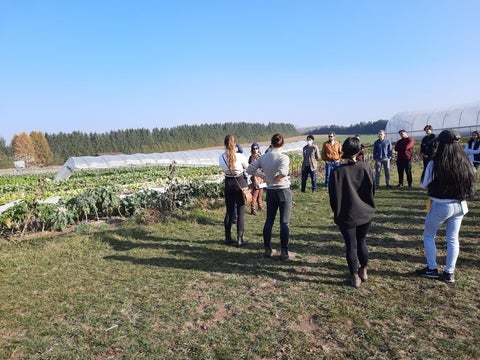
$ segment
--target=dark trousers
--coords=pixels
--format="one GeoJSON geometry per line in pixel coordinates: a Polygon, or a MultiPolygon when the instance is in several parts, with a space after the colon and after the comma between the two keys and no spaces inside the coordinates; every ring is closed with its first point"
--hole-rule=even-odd
{"type": "Polygon", "coordinates": [[[313,192],[314,190],[315,192],[317,179],[316,178],[316,170],[312,170],[310,166],[306,166],[302,168],[301,181],[301,192],[305,192],[306,188],[306,184],[309,174],[311,178],[312,190],[313,192]]]}
{"type": "Polygon", "coordinates": [[[229,177],[225,177],[225,186],[224,193],[225,191],[226,214],[224,219],[225,235],[227,241],[231,236],[231,230],[235,216],[235,209],[237,218],[236,220],[237,224],[237,235],[242,236],[244,232],[245,216],[245,205],[243,201],[243,197],[241,189],[237,183],[238,179],[240,186],[246,186],[246,181],[242,178],[237,178],[237,179],[229,177]]]}
{"type": "Polygon", "coordinates": [[[403,185],[404,173],[406,173],[407,180],[408,186],[412,186],[412,179],[411,164],[411,160],[405,159],[397,159],[397,167],[399,180],[399,184],[403,185]]]}
{"type": "Polygon", "coordinates": [[[291,215],[292,203],[292,194],[290,189],[280,189],[278,190],[266,189],[266,199],[267,207],[266,218],[263,230],[264,248],[271,248],[272,230],[278,209],[280,213],[280,234],[281,248],[287,250],[288,250],[289,236],[289,223],[291,215]]]}
{"type": "Polygon", "coordinates": [[[340,227],[340,231],[344,238],[345,243],[346,247],[346,258],[349,269],[351,275],[357,273],[358,267],[358,261],[361,267],[366,267],[368,264],[368,250],[366,242],[366,237],[368,230],[370,226],[370,222],[367,223],[356,227],[348,228],[344,228],[340,227]]]}

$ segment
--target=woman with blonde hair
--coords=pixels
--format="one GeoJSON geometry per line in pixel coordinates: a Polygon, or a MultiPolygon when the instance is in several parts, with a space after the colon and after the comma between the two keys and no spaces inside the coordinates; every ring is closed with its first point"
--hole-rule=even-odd
{"type": "Polygon", "coordinates": [[[241,189],[248,186],[247,182],[244,176],[244,169],[248,166],[246,157],[241,153],[237,153],[237,145],[233,135],[227,135],[224,139],[225,151],[219,158],[219,163],[225,174],[225,188],[224,188],[226,208],[226,214],[224,219],[225,237],[225,244],[235,244],[239,247],[248,244],[248,241],[244,240],[245,210],[245,205],[241,189]],[[235,206],[237,211],[237,234],[236,241],[232,240],[231,232],[235,210],[235,206]]]}

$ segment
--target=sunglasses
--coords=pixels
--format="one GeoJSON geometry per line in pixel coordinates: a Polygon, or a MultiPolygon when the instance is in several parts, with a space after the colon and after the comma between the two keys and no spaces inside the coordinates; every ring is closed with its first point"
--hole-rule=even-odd
{"type": "Polygon", "coordinates": [[[334,135],[328,135],[328,137],[334,137],[334,135]]]}
{"type": "Polygon", "coordinates": [[[252,148],[255,150],[256,150],[260,149],[257,147],[252,148]]]}

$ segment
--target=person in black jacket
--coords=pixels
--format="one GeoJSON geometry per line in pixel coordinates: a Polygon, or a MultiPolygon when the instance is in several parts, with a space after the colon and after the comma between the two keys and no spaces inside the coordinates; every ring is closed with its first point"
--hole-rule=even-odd
{"type": "Polygon", "coordinates": [[[455,281],[454,274],[456,263],[459,253],[459,232],[464,215],[468,212],[466,199],[471,198],[475,191],[475,178],[474,169],[460,144],[460,134],[455,130],[443,130],[435,140],[439,144],[434,158],[427,165],[421,180],[421,188],[427,188],[431,203],[425,222],[423,236],[424,250],[426,261],[426,267],[415,271],[420,276],[430,278],[439,278],[436,259],[437,252],[435,240],[438,229],[445,223],[445,238],[447,246],[445,265],[443,276],[444,282],[451,283],[455,281]]]}
{"type": "Polygon", "coordinates": [[[375,189],[375,184],[373,172],[370,166],[364,162],[357,162],[356,157],[361,150],[361,144],[359,139],[354,137],[348,137],[342,145],[343,159],[341,165],[332,171],[328,187],[330,199],[330,204],[334,214],[334,221],[338,226],[344,238],[346,247],[346,258],[350,273],[352,286],[357,287],[368,280],[367,270],[368,260],[368,250],[366,242],[366,237],[375,209],[374,195],[375,189]],[[358,261],[361,265],[358,270],[358,261]]]}
{"type": "Polygon", "coordinates": [[[437,143],[433,141],[435,137],[435,135],[433,132],[433,128],[431,125],[427,125],[423,128],[426,134],[423,138],[420,147],[420,153],[422,157],[424,169],[426,167],[428,163],[433,157],[435,153],[437,143]]]}

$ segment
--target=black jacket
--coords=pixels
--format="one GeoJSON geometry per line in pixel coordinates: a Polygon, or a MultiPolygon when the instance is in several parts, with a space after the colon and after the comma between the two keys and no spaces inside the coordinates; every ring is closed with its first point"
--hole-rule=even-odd
{"type": "Polygon", "coordinates": [[[368,223],[372,219],[375,210],[374,195],[374,187],[375,185],[373,172],[370,166],[364,162],[357,162],[344,164],[334,169],[331,174],[329,181],[329,186],[330,204],[334,214],[334,222],[340,227],[349,228],[359,226],[368,223]]]}

